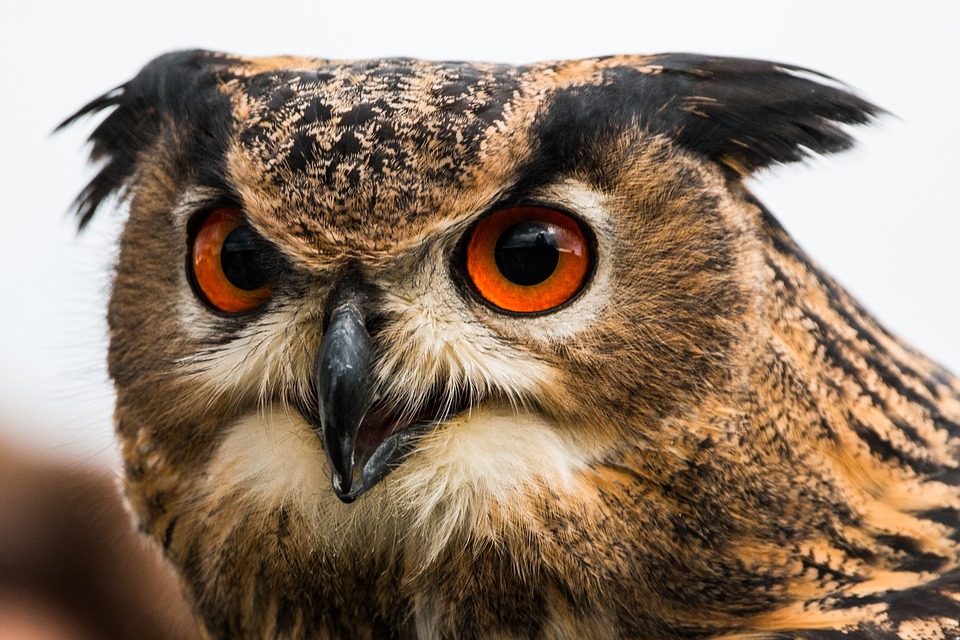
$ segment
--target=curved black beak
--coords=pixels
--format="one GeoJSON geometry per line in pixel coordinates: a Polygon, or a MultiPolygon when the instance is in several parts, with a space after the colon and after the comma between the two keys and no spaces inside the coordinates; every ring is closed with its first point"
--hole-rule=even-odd
{"type": "Polygon", "coordinates": [[[316,404],[305,402],[300,406],[304,416],[320,434],[331,471],[331,481],[335,494],[345,503],[352,502],[383,480],[415,450],[420,438],[434,429],[441,420],[470,407],[466,400],[451,407],[448,394],[441,388],[413,407],[376,400],[374,378],[375,362],[374,343],[368,330],[368,319],[365,315],[369,307],[367,295],[356,284],[348,282],[332,295],[327,323],[313,373],[316,404]]]}
{"type": "Polygon", "coordinates": [[[334,307],[330,316],[314,372],[314,379],[318,400],[324,448],[332,471],[332,485],[338,497],[345,502],[351,502],[360,494],[353,490],[355,484],[362,485],[361,473],[365,460],[357,460],[355,450],[359,427],[372,402],[371,344],[362,313],[354,301],[346,301],[334,307]]]}

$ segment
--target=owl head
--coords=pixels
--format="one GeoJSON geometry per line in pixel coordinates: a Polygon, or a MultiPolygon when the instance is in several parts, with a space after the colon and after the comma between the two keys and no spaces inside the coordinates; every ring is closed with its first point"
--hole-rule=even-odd
{"type": "Polygon", "coordinates": [[[943,397],[956,397],[956,382],[891,338],[808,260],[744,186],[744,179],[763,168],[849,147],[847,125],[866,123],[880,110],[825,76],[787,65],[690,55],[625,56],[513,66],[394,59],[348,62],[285,57],[254,59],[194,50],[162,56],[70,119],[110,110],[90,138],[100,170],[76,201],[82,226],[112,193],[130,201],[109,309],[109,368],[117,390],[116,427],[123,453],[125,493],[137,521],[176,566],[209,634],[220,637],[342,635],[447,637],[470,627],[523,636],[577,637],[604,620],[625,635],[650,637],[809,625],[839,628],[866,618],[830,616],[837,603],[797,608],[865,580],[857,559],[873,553],[875,570],[895,572],[898,549],[875,540],[897,523],[876,516],[891,487],[911,486],[938,509],[957,497],[924,476],[955,459],[914,442],[919,454],[890,459],[880,449],[910,450],[880,428],[943,431],[943,397]],[[910,376],[932,382],[897,402],[859,408],[856,382],[879,396],[915,386],[910,376]],[[834,577],[812,575],[803,559],[822,550],[834,577]],[[846,372],[824,360],[831,350],[846,355],[846,372]],[[882,359],[886,376],[868,377],[882,359]]]}

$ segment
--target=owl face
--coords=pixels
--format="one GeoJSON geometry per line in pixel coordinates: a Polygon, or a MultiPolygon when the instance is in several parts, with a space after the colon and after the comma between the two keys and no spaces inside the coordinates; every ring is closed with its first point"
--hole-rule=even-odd
{"type": "MultiPolygon", "coordinates": [[[[158,369],[169,371],[169,382],[189,387],[167,396],[203,415],[260,416],[275,410],[302,421],[322,445],[335,494],[348,503],[366,492],[452,424],[465,425],[490,413],[531,419],[577,459],[627,436],[626,424],[642,417],[652,422],[715,381],[750,294],[738,284],[750,268],[732,238],[742,216],[727,199],[724,173],[674,149],[662,134],[638,134],[632,112],[607,114],[610,124],[557,98],[556,114],[541,111],[557,71],[547,65],[522,68],[395,61],[340,65],[295,60],[241,61],[207,56],[218,90],[185,105],[189,141],[159,138],[155,144],[172,145],[138,170],[175,175],[168,191],[136,194],[125,247],[154,243],[153,258],[166,265],[164,277],[141,283],[141,258],[121,257],[117,292],[115,334],[121,344],[135,306],[171,338],[149,349],[158,369]],[[182,145],[211,157],[183,169],[182,145]],[[603,373],[621,367],[641,375],[613,376],[603,373]],[[641,321],[651,340],[629,329],[641,321]],[[541,152],[545,145],[557,147],[548,159],[541,152]],[[166,314],[150,308],[162,299],[166,314]]],[[[539,474],[535,464],[521,472],[491,470],[486,482],[522,485],[539,474]]],[[[144,365],[142,355],[112,359],[119,379],[144,365]]],[[[615,64],[575,70],[582,80],[599,81],[615,64]]],[[[152,72],[178,70],[170,60],[155,64],[152,72]]],[[[220,436],[232,429],[222,421],[211,428],[220,436]]]]}
{"type": "Polygon", "coordinates": [[[306,637],[344,628],[436,638],[471,622],[503,629],[559,629],[556,638],[594,634],[598,621],[616,619],[628,637],[667,637],[684,629],[775,629],[867,619],[827,615],[828,606],[795,610],[793,597],[827,587],[790,558],[834,548],[839,558],[876,532],[850,500],[879,500],[874,487],[918,478],[917,470],[890,470],[872,458],[870,437],[846,459],[824,429],[849,429],[843,386],[823,377],[821,333],[807,333],[816,301],[848,298],[817,275],[741,181],[759,168],[847,148],[851,139],[840,125],[866,122],[878,109],[801,69],[759,62],[680,55],[617,57],[516,67],[407,60],[340,62],[294,58],[251,59],[187,51],[158,58],[131,81],[87,106],[78,115],[115,108],[91,136],[103,168],[77,201],[82,221],[117,190],[131,201],[110,306],[110,371],[118,389],[117,429],[125,460],[125,491],[138,521],[178,568],[210,634],[306,637]],[[622,585],[623,595],[610,599],[608,584],[622,585]]]}

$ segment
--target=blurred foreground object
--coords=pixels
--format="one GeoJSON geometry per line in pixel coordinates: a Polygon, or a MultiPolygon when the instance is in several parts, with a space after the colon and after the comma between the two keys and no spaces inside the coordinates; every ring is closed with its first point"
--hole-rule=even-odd
{"type": "Polygon", "coordinates": [[[188,606],[184,602],[172,572],[162,562],[158,554],[137,537],[124,510],[111,474],[103,469],[27,454],[0,444],[0,637],[5,640],[90,639],[188,639],[197,637],[188,606]]]}

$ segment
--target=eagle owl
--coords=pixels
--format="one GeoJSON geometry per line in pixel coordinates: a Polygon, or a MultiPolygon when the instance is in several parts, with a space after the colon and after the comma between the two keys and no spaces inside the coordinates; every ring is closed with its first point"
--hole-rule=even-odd
{"type": "Polygon", "coordinates": [[[735,639],[946,638],[960,636],[960,381],[891,335],[802,251],[743,183],[760,169],[850,147],[849,125],[868,123],[880,110],[825,76],[782,64],[681,54],[611,57],[515,66],[392,59],[351,62],[290,57],[250,58],[193,50],[163,56],[68,120],[110,110],[92,134],[92,157],[103,164],[76,202],[81,225],[113,194],[130,200],[109,308],[109,369],[117,390],[116,429],[122,448],[125,494],[137,522],[174,566],[208,638],[696,638],[735,639]]]}

